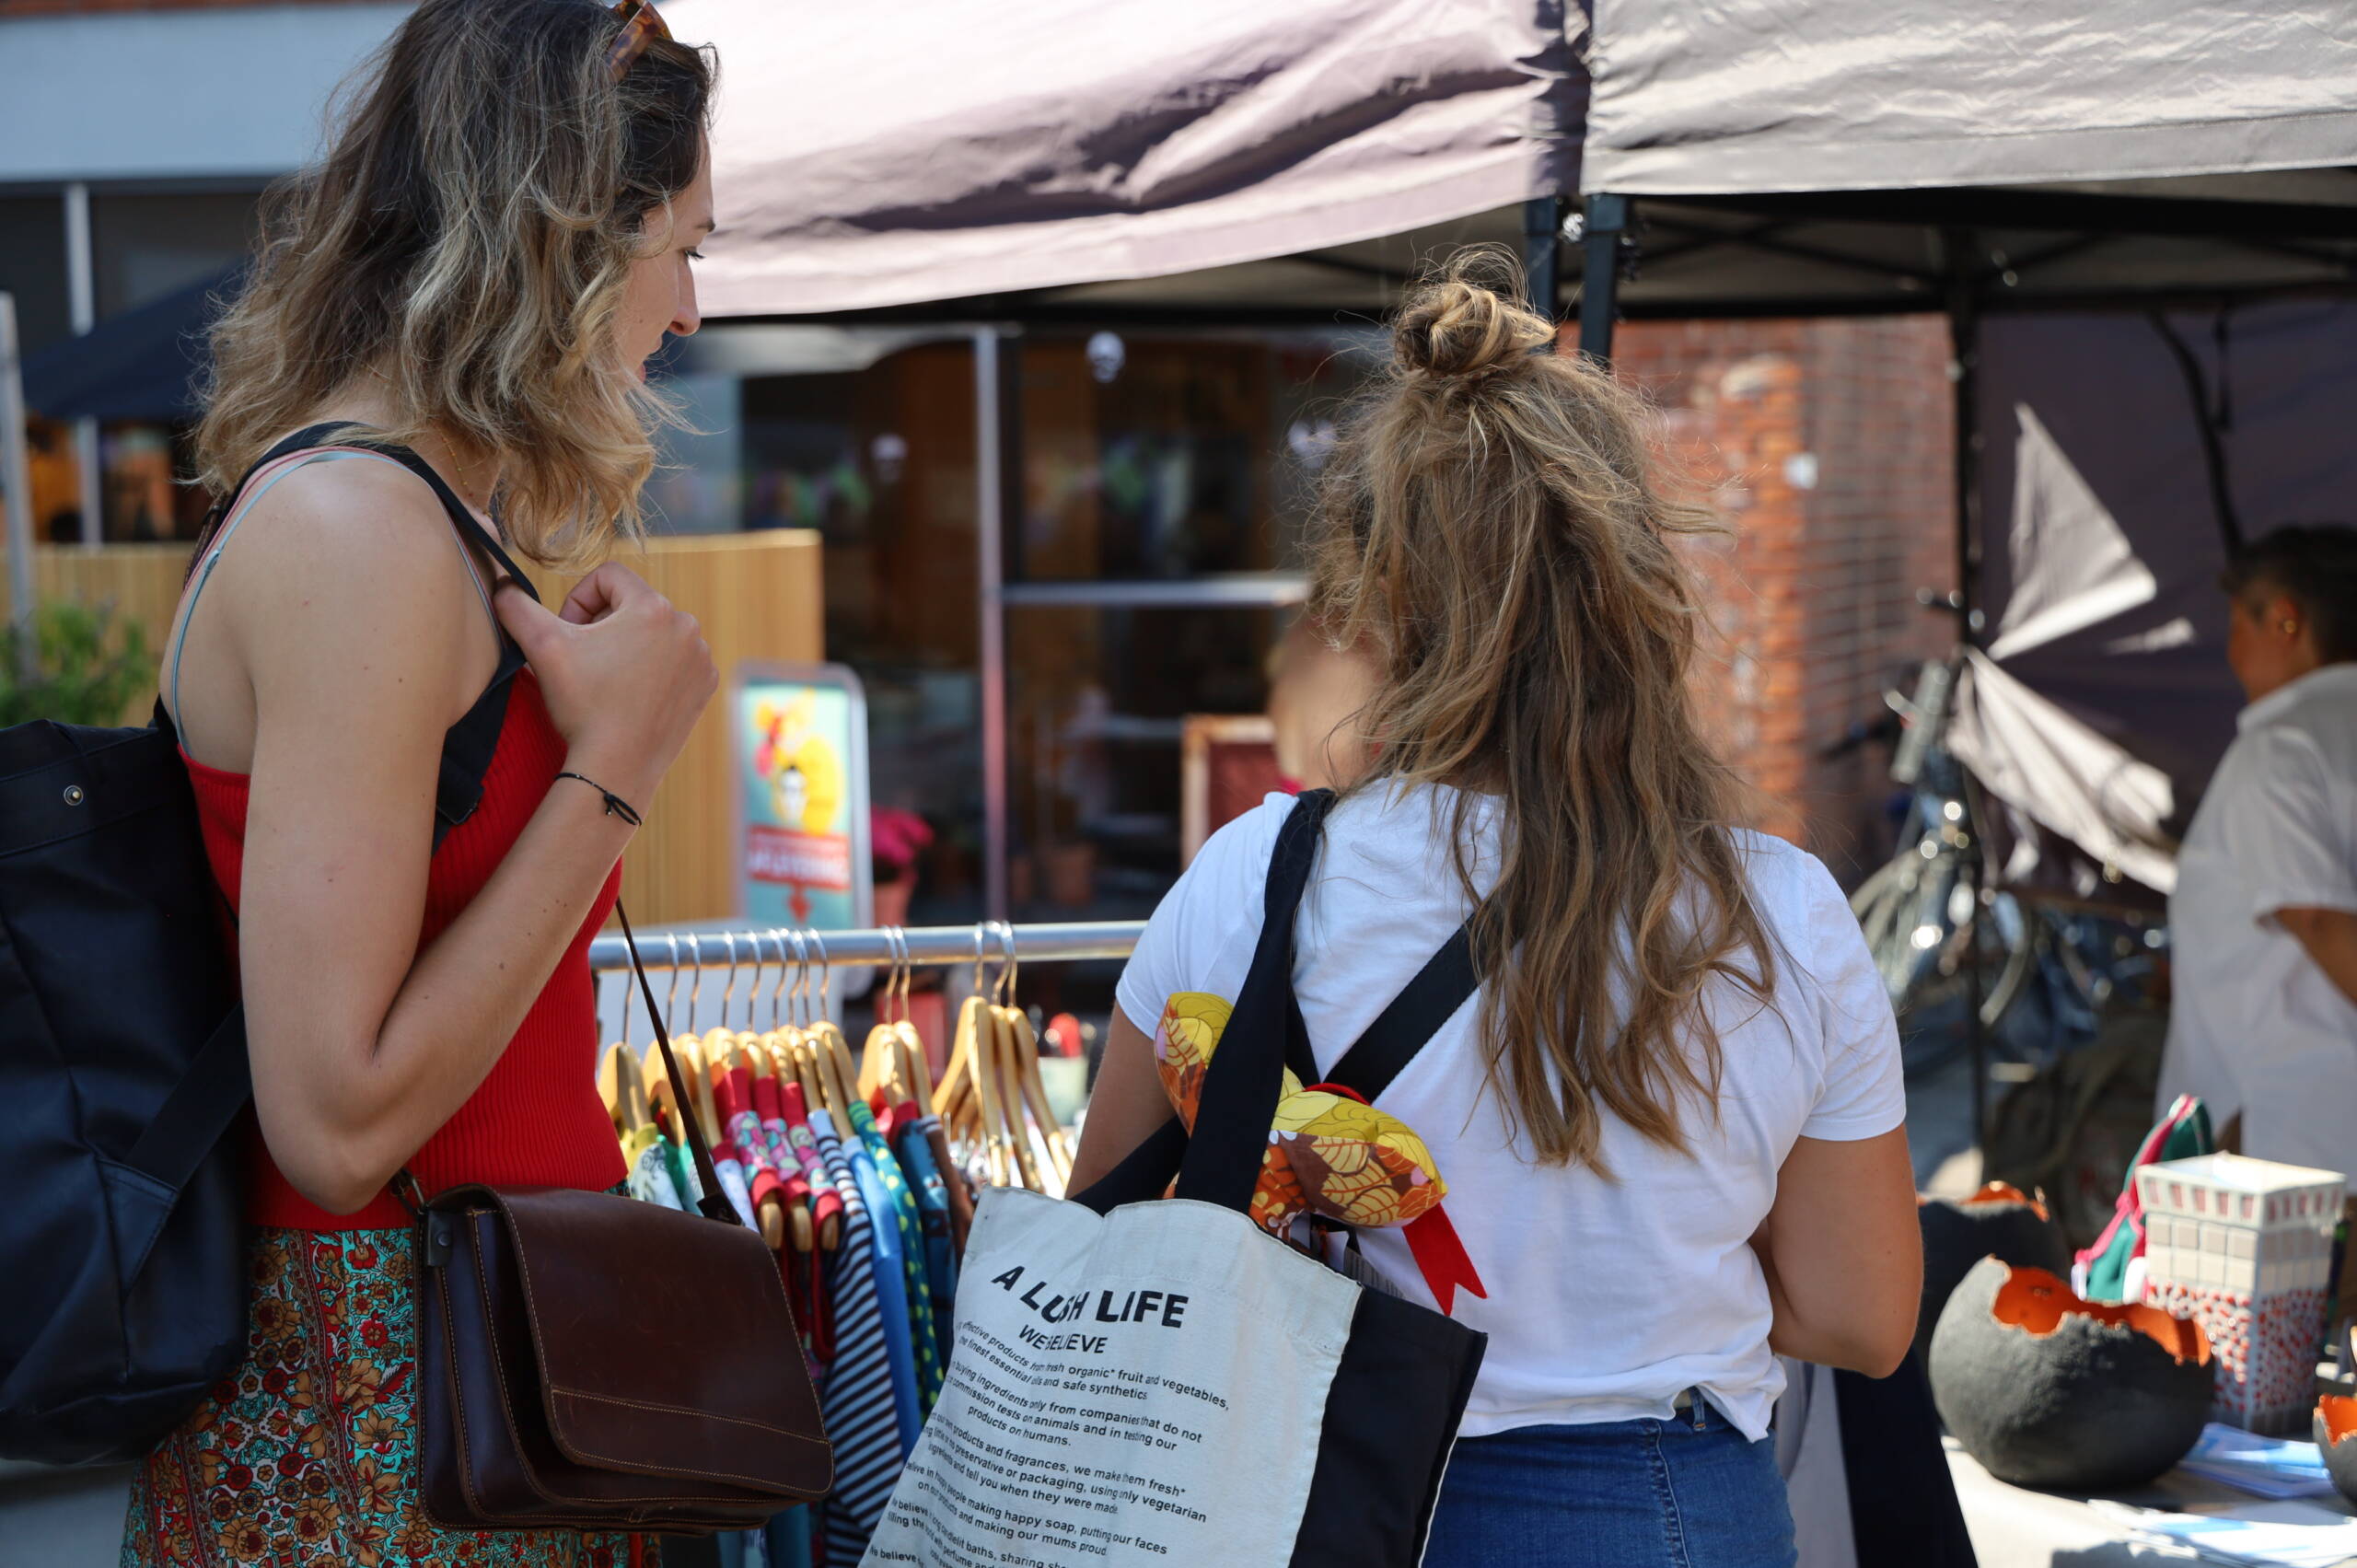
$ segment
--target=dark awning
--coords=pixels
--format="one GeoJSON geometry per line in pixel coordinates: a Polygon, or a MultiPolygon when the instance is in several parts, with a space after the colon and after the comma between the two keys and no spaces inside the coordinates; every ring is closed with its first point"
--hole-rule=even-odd
{"type": "Polygon", "coordinates": [[[224,296],[232,292],[242,269],[235,266],[213,277],[99,322],[89,333],[59,343],[23,361],[25,402],[32,412],[54,419],[144,420],[164,424],[194,419],[199,412],[192,381],[205,364],[204,332],[224,296]]]}

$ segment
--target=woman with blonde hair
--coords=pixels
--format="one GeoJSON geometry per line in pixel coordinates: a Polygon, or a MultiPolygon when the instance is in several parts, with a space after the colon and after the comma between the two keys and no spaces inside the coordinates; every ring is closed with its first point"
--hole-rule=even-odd
{"type": "Polygon", "coordinates": [[[273,194],[252,280],[214,331],[215,375],[197,443],[204,480],[223,504],[194,563],[161,672],[239,958],[253,1086],[251,1312],[247,1359],[149,1458],[134,1489],[122,1560],[128,1565],[340,1560],[355,1563],[613,1564],[628,1554],[622,1539],[559,1529],[460,1535],[437,1527],[417,1493],[416,1293],[409,1219],[389,1187],[401,1170],[429,1192],[467,1181],[608,1190],[624,1171],[589,1069],[596,1024],[586,947],[614,904],[622,848],[717,682],[697,626],[620,565],[598,565],[552,613],[519,582],[514,556],[557,567],[589,563],[632,533],[664,402],[644,384],[648,356],[699,324],[690,263],[714,220],[705,148],[713,67],[634,0],[422,0],[372,62],[322,163],[273,194]]]}
{"type": "MultiPolygon", "coordinates": [[[[1292,980],[1318,1068],[1327,1071],[1461,926],[1479,986],[1375,1100],[1422,1135],[1447,1188],[1446,1209],[1487,1298],[1458,1293],[1453,1312],[1489,1342],[1433,1518],[1427,1565],[1762,1568],[1794,1562],[1793,1527],[1767,1435],[1782,1353],[1886,1376],[1908,1351],[1921,1271],[1894,1021],[1861,935],[1833,878],[1805,852],[1730,824],[1728,777],[1700,739],[1687,692],[1700,613],[1676,540],[1714,524],[1666,493],[1636,398],[1574,354],[1476,258],[1455,263],[1400,310],[1391,368],[1356,413],[1327,473],[1312,540],[1311,614],[1332,640],[1374,658],[1374,690],[1352,726],[1367,763],[1331,807],[1293,935],[1292,980]]],[[[1167,996],[1184,991],[1234,996],[1259,939],[1269,860],[1293,801],[1275,797],[1213,836],[1157,912],[1125,974],[1074,1186],[1100,1176],[1168,1116],[1151,1040],[1167,996]]],[[[1399,1232],[1359,1231],[1365,1258],[1414,1300],[1435,1304],[1399,1232]]]]}

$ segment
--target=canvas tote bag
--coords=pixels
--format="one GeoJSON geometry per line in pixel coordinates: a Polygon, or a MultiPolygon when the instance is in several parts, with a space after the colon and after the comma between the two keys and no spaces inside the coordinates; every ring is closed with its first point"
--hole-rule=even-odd
{"type": "Polygon", "coordinates": [[[1357,1282],[1269,1237],[1247,1216],[1280,1095],[1291,1013],[1292,929],[1330,796],[1306,797],[1284,825],[1270,866],[1261,938],[1205,1079],[1192,1138],[1159,1134],[1097,1188],[1069,1202],[1013,1189],[985,1193],[971,1232],[957,1300],[957,1338],[946,1386],[875,1535],[865,1562],[958,1568],[1220,1562],[1225,1568],[1406,1568],[1419,1562],[1442,1475],[1482,1353],[1483,1336],[1435,1311],[1357,1282]],[[1176,1195],[1156,1197],[1177,1156],[1176,1195]]]}

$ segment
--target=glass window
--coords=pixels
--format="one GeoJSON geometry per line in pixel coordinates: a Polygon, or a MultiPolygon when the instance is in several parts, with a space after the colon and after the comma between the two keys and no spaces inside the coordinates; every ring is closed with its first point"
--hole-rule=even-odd
{"type": "Polygon", "coordinates": [[[206,282],[245,259],[253,250],[259,196],[254,192],[200,192],[163,193],[95,193],[90,201],[98,316],[102,319],[206,282]]]}
{"type": "Polygon", "coordinates": [[[1009,665],[1010,899],[1015,920],[1124,919],[1148,915],[1179,870],[1182,733],[1187,715],[1260,713],[1265,702],[1264,666],[1284,612],[1268,609],[1016,607],[1007,611],[1009,665]]]}
{"type": "Polygon", "coordinates": [[[1309,478],[1331,444],[1334,422],[1348,396],[1364,382],[1382,342],[1374,331],[1339,329],[1329,331],[1271,331],[1248,335],[1092,333],[1028,335],[1018,343],[1025,516],[1008,544],[1010,581],[1139,580],[1295,569],[1309,478]]]}
{"type": "Polygon", "coordinates": [[[825,645],[829,660],[852,666],[865,685],[869,706],[871,796],[876,805],[918,812],[935,834],[920,859],[912,919],[919,923],[963,923],[981,915],[982,867],[973,385],[971,350],[964,343],[932,343],[887,355],[866,368],[844,373],[748,377],[740,392],[741,499],[744,526],[812,528],[824,537],[825,645]]]}

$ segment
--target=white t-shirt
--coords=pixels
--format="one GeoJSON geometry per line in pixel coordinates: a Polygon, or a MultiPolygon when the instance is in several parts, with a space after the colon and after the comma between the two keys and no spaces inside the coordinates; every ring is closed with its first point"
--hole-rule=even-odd
{"type": "Polygon", "coordinates": [[[2181,1092],[2203,1098],[2217,1127],[2241,1112],[2243,1151],[2253,1156],[2344,1172],[2357,1191],[2357,1009],[2274,916],[2287,907],[2357,911],[2357,665],[2338,664],[2312,672],[2247,707],[2179,849],[2178,882],[2169,902],[2174,998],[2159,1095],[2164,1109],[2181,1092]]]}
{"type": "MultiPolygon", "coordinates": [[[[1755,899],[1780,952],[1773,1012],[1725,981],[1706,993],[1725,1057],[1717,1125],[1690,1125],[1691,1156],[1664,1151],[1606,1111],[1602,1144],[1617,1181],[1583,1168],[1538,1166],[1491,1093],[1475,1029],[1479,997],[1462,1006],[1376,1101],[1422,1135],[1449,1189],[1445,1207],[1487,1290],[1486,1300],[1458,1293],[1454,1316],[1490,1338],[1461,1431],[1471,1436],[1531,1425],[1669,1417],[1677,1394],[1695,1386],[1753,1440],[1763,1435],[1783,1376],[1768,1345],[1771,1304],[1750,1239],[1772,1205],[1780,1167],[1799,1136],[1852,1141],[1887,1132],[1904,1121],[1904,1094],[1893,1016],[1857,924],[1834,880],[1812,855],[1763,834],[1736,832],[1755,899]]],[[[1468,915],[1446,839],[1451,791],[1434,789],[1349,797],[1333,809],[1296,926],[1295,987],[1318,1065],[1329,1069],[1468,915]]],[[[1121,1011],[1151,1039],[1168,994],[1186,990],[1236,997],[1260,932],[1266,870],[1291,798],[1274,796],[1213,835],[1155,912],[1118,988],[1121,1011]]],[[[1399,1231],[1361,1231],[1367,1260],[1420,1303],[1433,1303],[1399,1231]]],[[[1495,868],[1494,811],[1477,816],[1476,884],[1487,890],[1495,868]]]]}

